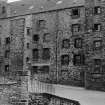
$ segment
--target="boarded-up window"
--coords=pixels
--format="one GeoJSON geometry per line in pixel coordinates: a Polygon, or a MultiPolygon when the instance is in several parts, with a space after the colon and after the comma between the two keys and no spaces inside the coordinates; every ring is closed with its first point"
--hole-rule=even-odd
{"type": "Polygon", "coordinates": [[[42,59],[45,60],[49,60],[50,58],[50,49],[48,48],[43,48],[42,59]]]}
{"type": "Polygon", "coordinates": [[[38,60],[39,58],[39,50],[37,49],[33,49],[33,54],[32,52],[33,58],[33,60],[38,60]]]}
{"type": "Polygon", "coordinates": [[[62,55],[61,58],[61,65],[69,65],[69,55],[62,55]]]}

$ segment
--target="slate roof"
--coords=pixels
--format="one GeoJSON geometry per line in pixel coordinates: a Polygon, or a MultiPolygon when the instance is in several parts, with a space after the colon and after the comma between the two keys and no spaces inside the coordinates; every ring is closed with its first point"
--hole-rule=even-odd
{"type": "Polygon", "coordinates": [[[9,6],[11,9],[11,16],[26,15],[24,14],[36,13],[40,12],[49,11],[60,9],[72,7],[79,6],[83,6],[84,4],[84,0],[23,0],[21,1],[13,2],[9,4],[9,6]]]}

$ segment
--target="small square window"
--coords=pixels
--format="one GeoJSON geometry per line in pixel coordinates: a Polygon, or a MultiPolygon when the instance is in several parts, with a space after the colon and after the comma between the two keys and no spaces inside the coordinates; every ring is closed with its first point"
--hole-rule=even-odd
{"type": "Polygon", "coordinates": [[[75,45],[74,43],[75,48],[82,48],[82,39],[81,38],[77,38],[76,40],[75,38],[75,45]]]}
{"type": "Polygon", "coordinates": [[[44,29],[46,25],[46,20],[38,20],[38,23],[37,28],[40,29],[44,29]]]}
{"type": "Polygon", "coordinates": [[[83,65],[85,62],[85,58],[83,54],[75,54],[74,57],[74,62],[73,60],[74,64],[75,65],[83,65]]]}
{"type": "Polygon", "coordinates": [[[80,9],[76,8],[74,9],[72,9],[72,18],[76,18],[80,16],[80,9]]]}
{"type": "Polygon", "coordinates": [[[73,24],[72,27],[72,32],[75,33],[80,32],[80,24],[73,24]]]}
{"type": "Polygon", "coordinates": [[[68,39],[64,39],[62,42],[62,48],[69,48],[70,46],[70,40],[68,39]]]}
{"type": "Polygon", "coordinates": [[[94,7],[94,14],[96,15],[101,13],[101,8],[99,7],[94,7]]]}
{"type": "Polygon", "coordinates": [[[5,65],[5,72],[8,72],[9,70],[9,65],[5,65]]]}
{"type": "Polygon", "coordinates": [[[98,41],[94,41],[94,48],[96,49],[100,49],[102,46],[102,41],[100,40],[96,40],[98,41]]]}
{"type": "Polygon", "coordinates": [[[94,24],[94,31],[100,31],[101,29],[101,24],[94,24]]]}
{"type": "Polygon", "coordinates": [[[38,42],[39,40],[39,36],[40,35],[37,34],[33,35],[33,40],[34,42],[38,42]]]}
{"type": "Polygon", "coordinates": [[[61,58],[61,65],[69,65],[69,55],[62,55],[61,58]]]}

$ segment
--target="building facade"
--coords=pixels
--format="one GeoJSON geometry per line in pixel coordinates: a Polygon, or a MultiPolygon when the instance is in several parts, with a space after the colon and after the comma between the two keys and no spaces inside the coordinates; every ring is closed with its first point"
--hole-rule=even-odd
{"type": "Polygon", "coordinates": [[[57,1],[49,0],[51,1],[46,1],[35,4],[34,2],[26,3],[25,2],[14,4],[16,3],[12,3],[7,6],[7,11],[5,16],[0,18],[1,34],[1,49],[3,49],[1,53],[2,57],[1,67],[2,73],[9,74],[16,77],[16,75],[27,75],[27,70],[30,69],[31,73],[31,79],[37,79],[44,82],[55,83],[70,85],[81,86],[85,87],[89,89],[101,90],[105,91],[105,71],[104,69],[105,65],[104,54],[105,56],[104,45],[104,15],[105,1],[101,0],[82,0],[72,1],[74,0],[57,1]]]}

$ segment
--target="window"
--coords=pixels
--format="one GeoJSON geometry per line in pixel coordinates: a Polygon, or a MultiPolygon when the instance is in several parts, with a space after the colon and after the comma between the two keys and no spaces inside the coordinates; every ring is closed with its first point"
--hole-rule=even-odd
{"type": "Polygon", "coordinates": [[[69,55],[62,55],[61,58],[61,65],[69,65],[69,55]]]}
{"type": "Polygon", "coordinates": [[[96,15],[101,13],[101,8],[99,7],[94,7],[94,14],[96,15]]]}
{"type": "Polygon", "coordinates": [[[29,28],[27,28],[27,35],[31,35],[31,29],[29,28]]]}
{"type": "Polygon", "coordinates": [[[11,51],[7,50],[5,52],[5,58],[9,58],[10,52],[11,51]]]}
{"type": "Polygon", "coordinates": [[[64,39],[62,42],[62,48],[69,48],[70,46],[70,40],[68,39],[64,39]]]}
{"type": "Polygon", "coordinates": [[[81,38],[77,38],[76,40],[75,38],[75,45],[74,43],[75,48],[82,48],[82,39],[81,38]]]}
{"type": "Polygon", "coordinates": [[[101,29],[101,24],[94,24],[94,31],[100,31],[101,29]]]}
{"type": "Polygon", "coordinates": [[[28,57],[26,57],[26,62],[29,62],[30,58],[28,57]]]}
{"type": "Polygon", "coordinates": [[[50,58],[50,49],[48,48],[43,48],[42,59],[45,60],[49,60],[50,58]]]}
{"type": "Polygon", "coordinates": [[[38,42],[39,40],[39,36],[40,35],[37,34],[33,35],[33,40],[34,42],[38,42]]]}
{"type": "Polygon", "coordinates": [[[39,58],[39,50],[37,49],[33,49],[33,58],[34,60],[38,60],[39,58]]]}
{"type": "Polygon", "coordinates": [[[9,70],[9,65],[5,65],[5,72],[8,72],[9,70]]]}
{"type": "Polygon", "coordinates": [[[80,32],[80,24],[73,24],[72,27],[72,31],[73,33],[80,32]]]}
{"type": "Polygon", "coordinates": [[[94,59],[94,65],[101,65],[101,59],[94,59]]]}
{"type": "Polygon", "coordinates": [[[94,41],[94,49],[100,49],[102,46],[102,41],[100,40],[96,40],[98,41],[94,41]]]}
{"type": "Polygon", "coordinates": [[[76,18],[80,16],[80,9],[76,8],[74,9],[72,9],[72,18],[76,18]]]}
{"type": "Polygon", "coordinates": [[[4,5],[2,8],[2,14],[6,13],[6,9],[4,5]]]}
{"type": "Polygon", "coordinates": [[[30,48],[30,44],[28,42],[27,44],[27,48],[29,49],[30,48]]]}
{"type": "Polygon", "coordinates": [[[84,55],[80,54],[75,54],[74,57],[74,62],[73,60],[74,65],[83,65],[85,63],[85,59],[84,55]]]}
{"type": "Polygon", "coordinates": [[[6,44],[10,44],[10,37],[6,37],[8,38],[5,38],[5,42],[6,44]]]}
{"type": "Polygon", "coordinates": [[[49,66],[42,66],[40,70],[42,73],[49,73],[49,66]]]}
{"type": "Polygon", "coordinates": [[[50,33],[44,33],[43,38],[43,42],[49,42],[50,40],[50,33]]]}
{"type": "Polygon", "coordinates": [[[38,20],[38,27],[37,25],[38,29],[42,29],[45,28],[46,24],[46,21],[44,20],[38,20]]]}
{"type": "Polygon", "coordinates": [[[38,73],[38,66],[33,66],[32,69],[32,75],[38,73]]]}

